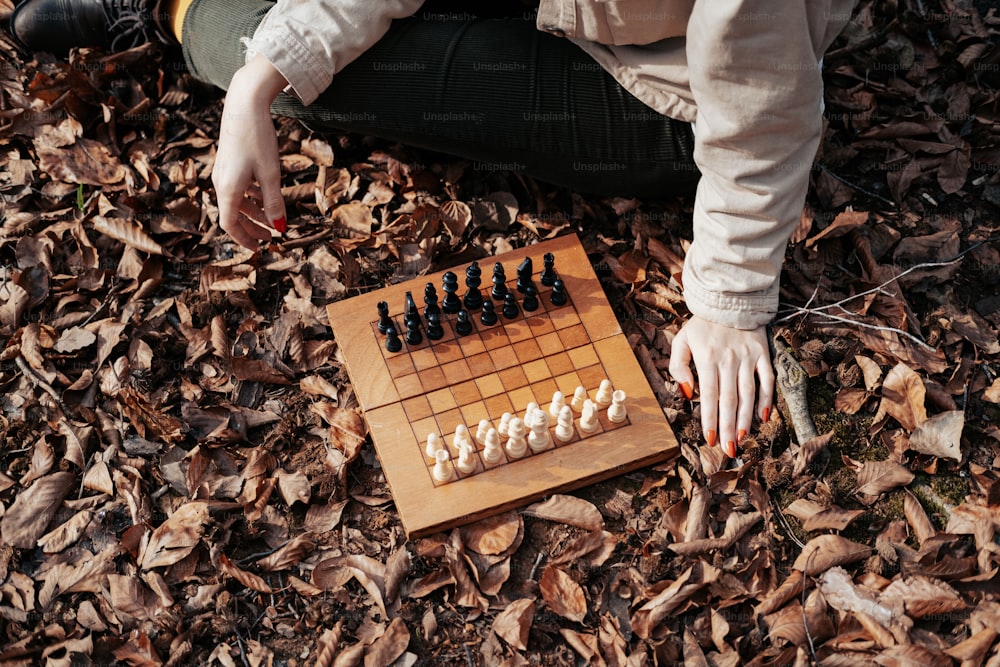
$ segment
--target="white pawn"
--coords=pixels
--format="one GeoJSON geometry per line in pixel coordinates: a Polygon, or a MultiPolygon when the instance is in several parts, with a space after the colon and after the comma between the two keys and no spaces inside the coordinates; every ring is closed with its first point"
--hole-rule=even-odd
{"type": "Polygon", "coordinates": [[[486,419],[482,419],[478,424],[477,431],[475,437],[477,442],[481,445],[485,445],[485,438],[488,431],[490,430],[491,426],[490,422],[486,419]]]}
{"type": "Polygon", "coordinates": [[[584,403],[581,416],[579,422],[579,428],[582,434],[590,434],[597,430],[599,425],[597,415],[598,409],[597,404],[588,398],[584,403]]]}
{"type": "Polygon", "coordinates": [[[594,401],[599,409],[605,409],[611,404],[612,400],[613,388],[612,383],[607,379],[601,380],[601,382],[599,387],[594,396],[594,401]]]}
{"type": "Polygon", "coordinates": [[[523,420],[527,428],[531,428],[535,413],[539,410],[539,406],[536,402],[532,401],[527,404],[525,412],[525,416],[523,420]]]}
{"type": "Polygon", "coordinates": [[[560,391],[556,391],[553,395],[549,408],[549,413],[553,419],[558,419],[563,407],[566,406],[564,394],[560,391]]]}
{"type": "Polygon", "coordinates": [[[527,442],[525,438],[525,423],[519,418],[515,417],[510,420],[508,431],[509,439],[506,445],[507,454],[512,458],[522,458],[527,452],[527,442]]]}
{"type": "Polygon", "coordinates": [[[558,416],[557,425],[555,429],[555,437],[560,443],[565,443],[571,440],[574,436],[573,421],[573,415],[572,408],[564,404],[558,416]]]}
{"type": "Polygon", "coordinates": [[[444,443],[437,433],[432,432],[428,434],[425,451],[428,458],[436,459],[436,452],[444,448],[444,443]]]}
{"type": "Polygon", "coordinates": [[[475,448],[467,442],[461,449],[456,465],[461,472],[465,474],[470,474],[476,472],[478,465],[478,461],[475,455],[475,448]]]}
{"type": "Polygon", "coordinates": [[[528,436],[528,444],[532,451],[537,453],[549,449],[552,445],[552,440],[548,430],[549,420],[548,413],[538,410],[534,414],[534,419],[531,425],[531,430],[528,436]]]}
{"type": "Polygon", "coordinates": [[[434,480],[440,483],[450,482],[454,477],[455,473],[450,463],[450,456],[446,449],[438,449],[435,455],[435,464],[432,473],[434,480]]]}
{"type": "Polygon", "coordinates": [[[482,457],[487,464],[495,464],[500,462],[503,457],[503,451],[500,442],[500,437],[498,432],[495,428],[490,428],[487,433],[484,439],[484,448],[482,452],[482,457]]]}
{"type": "Polygon", "coordinates": [[[497,427],[498,434],[502,437],[507,437],[508,433],[508,427],[511,420],[514,416],[509,412],[505,412],[501,415],[499,423],[497,427]]]}
{"type": "Polygon", "coordinates": [[[574,390],[574,395],[570,403],[571,407],[575,413],[581,413],[583,408],[584,401],[588,400],[588,395],[586,390],[583,386],[579,386],[574,390]]]}
{"type": "Polygon", "coordinates": [[[607,412],[608,420],[614,423],[623,423],[627,418],[627,412],[624,403],[626,399],[626,393],[622,390],[615,390],[612,396],[612,402],[607,412]]]}

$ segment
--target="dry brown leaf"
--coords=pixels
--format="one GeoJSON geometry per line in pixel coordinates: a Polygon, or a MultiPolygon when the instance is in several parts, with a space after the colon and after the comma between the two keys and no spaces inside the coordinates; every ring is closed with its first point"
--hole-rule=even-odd
{"type": "Polygon", "coordinates": [[[962,433],[964,426],[964,411],[955,410],[941,413],[930,418],[918,425],[909,438],[908,447],[913,450],[921,453],[939,457],[952,459],[959,463],[962,459],[961,442],[962,433]]]}
{"type": "Polygon", "coordinates": [[[230,361],[233,373],[238,380],[246,380],[270,384],[288,385],[292,382],[287,376],[277,369],[260,359],[249,359],[245,357],[232,357],[230,361]]]}
{"type": "Polygon", "coordinates": [[[976,665],[985,664],[984,659],[998,636],[997,630],[988,627],[982,629],[955,645],[945,650],[946,654],[957,660],[963,661],[963,664],[976,665]]]}
{"type": "Polygon", "coordinates": [[[76,184],[82,184],[99,186],[117,183],[125,179],[126,169],[117,157],[113,156],[107,146],[96,140],[80,137],[73,145],[55,148],[40,145],[36,149],[40,167],[54,179],[76,184]]]}
{"type": "Polygon", "coordinates": [[[450,200],[441,204],[439,211],[441,219],[448,231],[451,238],[451,244],[456,245],[462,238],[472,218],[472,213],[470,207],[463,202],[455,200],[450,200]]]}
{"type": "Polygon", "coordinates": [[[840,611],[862,613],[874,620],[887,629],[895,623],[907,621],[898,616],[888,605],[881,604],[876,593],[865,588],[859,587],[854,583],[850,575],[841,567],[834,567],[822,573],[818,578],[819,589],[830,606],[840,611]]]}
{"type": "Polygon", "coordinates": [[[937,533],[920,502],[911,492],[907,491],[904,496],[904,512],[905,516],[920,544],[932,537],[937,533]]]}
{"type": "Polygon", "coordinates": [[[814,576],[830,568],[867,558],[871,552],[870,548],[837,535],[821,535],[810,540],[805,546],[793,564],[793,569],[802,571],[806,576],[814,576]]]}
{"type": "Polygon", "coordinates": [[[44,436],[37,441],[32,449],[32,456],[30,466],[28,470],[20,480],[20,484],[25,487],[29,485],[35,480],[40,478],[50,472],[55,462],[55,454],[53,449],[44,436]]]}
{"type": "Polygon", "coordinates": [[[856,492],[862,502],[869,505],[875,502],[883,492],[907,485],[914,480],[914,474],[904,466],[891,461],[865,461],[857,472],[857,488],[856,492]]]}
{"type": "Polygon", "coordinates": [[[460,529],[463,543],[469,549],[477,553],[487,555],[495,555],[505,553],[514,543],[522,527],[523,520],[517,512],[507,512],[464,526],[460,529]]]}
{"type": "Polygon", "coordinates": [[[910,618],[918,619],[933,615],[938,616],[966,610],[968,606],[956,590],[940,579],[919,575],[894,580],[880,595],[880,601],[885,604],[907,614],[910,618]]]}
{"type": "Polygon", "coordinates": [[[278,571],[287,569],[302,562],[314,549],[316,545],[310,533],[303,533],[296,536],[275,552],[257,561],[256,565],[266,572],[278,571]]]}
{"type": "Polygon", "coordinates": [[[495,618],[492,627],[495,633],[513,647],[522,651],[527,650],[527,643],[535,612],[534,599],[522,598],[509,603],[495,618]]]}
{"type": "Polygon", "coordinates": [[[337,503],[327,504],[316,504],[310,505],[307,511],[304,523],[304,527],[308,530],[315,533],[321,533],[330,531],[335,529],[340,522],[343,511],[349,501],[345,500],[337,503]]]}
{"type": "Polygon", "coordinates": [[[321,376],[315,375],[311,375],[302,378],[299,382],[299,388],[304,392],[309,395],[326,397],[335,401],[338,400],[338,392],[337,387],[321,376]]]}
{"type": "Polygon", "coordinates": [[[555,613],[571,621],[582,622],[587,612],[587,604],[584,592],[580,586],[570,575],[560,568],[551,565],[546,567],[539,583],[542,595],[548,607],[555,613]]]}
{"type": "Polygon", "coordinates": [[[313,667],[332,667],[334,659],[337,654],[337,649],[341,639],[342,631],[343,619],[337,621],[336,625],[332,628],[325,629],[316,642],[315,649],[316,658],[313,667]]]}
{"type": "Polygon", "coordinates": [[[671,543],[668,548],[679,555],[695,555],[718,549],[726,549],[732,546],[754,525],[762,519],[761,513],[756,511],[744,513],[734,512],[729,515],[722,536],[715,538],[703,538],[686,542],[671,543]]]}
{"type": "Polygon", "coordinates": [[[235,579],[248,588],[263,593],[273,593],[277,592],[267,584],[266,581],[259,576],[241,569],[230,560],[224,553],[220,553],[218,557],[218,562],[220,570],[225,574],[235,579]]]}
{"type": "Polygon", "coordinates": [[[659,624],[666,618],[685,607],[690,599],[699,591],[717,581],[721,573],[718,569],[701,560],[694,563],[675,580],[658,592],[632,615],[631,626],[638,636],[645,639],[651,637],[659,624]]]}
{"type": "Polygon", "coordinates": [[[300,148],[302,154],[312,159],[316,165],[321,166],[329,167],[333,165],[334,156],[333,149],[327,141],[319,138],[308,138],[301,141],[300,148]]]}
{"type": "Polygon", "coordinates": [[[93,221],[94,229],[104,235],[144,252],[155,255],[165,255],[162,246],[151,237],[140,227],[125,220],[114,218],[106,218],[102,216],[94,216],[93,221]]]}
{"type": "Polygon", "coordinates": [[[401,617],[396,617],[390,623],[385,632],[366,649],[364,660],[365,667],[387,667],[403,654],[409,644],[410,638],[410,633],[401,617]]]}
{"type": "Polygon", "coordinates": [[[287,472],[282,469],[275,470],[274,476],[277,480],[278,489],[286,505],[290,508],[296,501],[308,506],[311,495],[311,485],[307,476],[300,471],[287,472]]]}
{"type": "Polygon", "coordinates": [[[904,363],[899,363],[887,374],[882,386],[882,400],[875,421],[879,420],[879,415],[887,413],[893,417],[908,431],[912,431],[927,419],[925,404],[925,397],[926,391],[922,380],[919,375],[904,363]]]}
{"type": "Polygon", "coordinates": [[[805,608],[798,600],[765,618],[768,628],[769,638],[785,641],[794,646],[804,646],[810,639],[817,643],[834,634],[834,628],[827,613],[827,606],[822,596],[817,591],[813,591],[806,600],[805,608]]]}
{"type": "Polygon", "coordinates": [[[849,387],[845,387],[839,390],[835,398],[834,406],[837,411],[846,414],[851,415],[855,414],[862,409],[872,395],[867,389],[849,387]]]}
{"type": "Polygon", "coordinates": [[[855,360],[863,372],[865,383],[865,388],[869,391],[875,391],[881,384],[881,378],[882,376],[881,369],[877,363],[868,357],[861,355],[855,355],[855,360]]]}
{"type": "Polygon", "coordinates": [[[81,537],[88,526],[93,516],[93,512],[86,510],[79,512],[67,521],[52,531],[40,538],[37,543],[45,553],[56,553],[62,551],[74,543],[81,537]]]}
{"type": "Polygon", "coordinates": [[[818,233],[806,240],[805,245],[807,249],[813,249],[820,240],[839,237],[848,233],[853,229],[863,226],[868,221],[869,213],[861,211],[855,211],[848,209],[838,214],[831,224],[818,233]]]}
{"type": "Polygon", "coordinates": [[[523,510],[526,515],[563,523],[581,528],[589,531],[604,530],[604,520],[597,507],[588,501],[577,497],[560,494],[556,494],[542,502],[533,504],[523,510]]]}
{"type": "Polygon", "coordinates": [[[804,499],[797,499],[786,508],[785,512],[799,519],[802,523],[803,529],[811,532],[818,530],[843,530],[852,522],[860,516],[864,514],[864,510],[848,510],[835,506],[826,507],[817,502],[804,499]]]}
{"type": "Polygon", "coordinates": [[[76,483],[76,476],[68,472],[57,472],[36,480],[30,487],[19,492],[0,520],[0,543],[24,549],[34,548],[61,504],[63,500],[76,483]]]}
{"type": "Polygon", "coordinates": [[[176,509],[167,520],[153,531],[138,563],[142,570],[171,565],[187,557],[199,543],[209,519],[208,507],[206,502],[188,502],[176,509]]]}
{"type": "Polygon", "coordinates": [[[82,349],[91,345],[97,340],[97,336],[93,332],[78,326],[65,329],[60,336],[54,348],[57,352],[64,353],[70,353],[82,349]]]}

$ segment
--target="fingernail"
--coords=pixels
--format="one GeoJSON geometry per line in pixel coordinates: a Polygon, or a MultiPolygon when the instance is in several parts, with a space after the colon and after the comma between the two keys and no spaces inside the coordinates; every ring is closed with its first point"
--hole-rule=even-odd
{"type": "Polygon", "coordinates": [[[763,408],[762,413],[762,421],[764,422],[768,422],[769,420],[770,410],[771,410],[770,406],[767,406],[763,408]]]}
{"type": "Polygon", "coordinates": [[[708,443],[710,447],[714,447],[716,442],[716,430],[708,430],[706,438],[708,443]]]}
{"type": "Polygon", "coordinates": [[[280,217],[273,222],[274,229],[283,235],[287,230],[287,223],[285,217],[280,217]]]}
{"type": "Polygon", "coordinates": [[[726,454],[731,458],[735,458],[736,454],[736,444],[732,441],[728,441],[725,448],[726,454]]]}
{"type": "Polygon", "coordinates": [[[691,400],[693,396],[693,390],[690,384],[686,382],[680,383],[680,387],[683,393],[688,400],[691,400]]]}
{"type": "Polygon", "coordinates": [[[739,429],[738,434],[737,441],[741,441],[746,437],[747,433],[748,432],[744,429],[739,429]]]}

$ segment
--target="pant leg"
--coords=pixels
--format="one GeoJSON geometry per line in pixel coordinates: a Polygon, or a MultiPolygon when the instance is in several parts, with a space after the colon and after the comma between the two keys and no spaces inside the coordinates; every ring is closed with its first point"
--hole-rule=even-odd
{"type": "MultiPolygon", "coordinates": [[[[599,194],[654,197],[692,191],[698,175],[693,163],[693,137],[689,125],[660,115],[638,101],[573,43],[536,30],[531,14],[501,19],[484,19],[424,10],[407,19],[395,21],[383,39],[336,75],[331,86],[308,108],[289,95],[280,95],[271,109],[276,113],[300,119],[315,129],[325,128],[372,135],[418,147],[460,156],[473,161],[473,168],[520,171],[558,185],[599,194]]],[[[185,54],[194,75],[224,88],[244,59],[238,36],[249,36],[271,4],[268,0],[196,0],[185,20],[185,54]]]]}

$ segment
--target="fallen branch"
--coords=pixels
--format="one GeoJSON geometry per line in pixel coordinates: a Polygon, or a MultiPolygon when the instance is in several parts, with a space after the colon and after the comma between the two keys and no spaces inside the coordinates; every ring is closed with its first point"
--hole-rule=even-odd
{"type": "Polygon", "coordinates": [[[818,433],[812,419],[808,403],[807,389],[808,379],[807,373],[799,363],[792,355],[790,349],[776,337],[772,339],[776,351],[774,363],[778,390],[781,397],[784,401],[795,432],[797,442],[801,444],[816,437],[818,433]]]}

